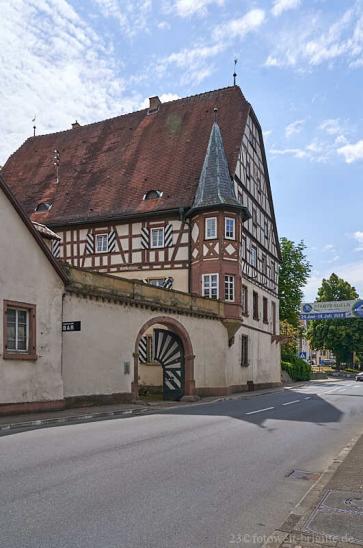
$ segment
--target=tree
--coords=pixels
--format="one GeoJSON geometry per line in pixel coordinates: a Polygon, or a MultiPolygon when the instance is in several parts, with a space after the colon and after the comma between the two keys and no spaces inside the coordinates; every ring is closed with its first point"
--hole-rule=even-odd
{"type": "Polygon", "coordinates": [[[303,296],[303,288],[307,283],[311,270],[311,266],[306,257],[305,252],[306,247],[303,241],[297,244],[284,237],[280,239],[282,261],[279,273],[279,288],[280,310],[280,320],[285,321],[297,328],[299,324],[299,312],[300,306],[303,296]]]}
{"type": "MultiPolygon", "coordinates": [[[[307,335],[312,347],[316,349],[326,349],[330,350],[335,354],[338,368],[342,362],[352,363],[353,359],[353,352],[362,352],[363,346],[363,319],[355,318],[349,318],[347,319],[321,320],[316,320],[309,322],[307,335]]],[[[317,301],[331,301],[354,300],[358,298],[358,294],[353,286],[343,279],[333,273],[329,279],[323,279],[322,284],[318,291],[318,296],[317,301]]]]}

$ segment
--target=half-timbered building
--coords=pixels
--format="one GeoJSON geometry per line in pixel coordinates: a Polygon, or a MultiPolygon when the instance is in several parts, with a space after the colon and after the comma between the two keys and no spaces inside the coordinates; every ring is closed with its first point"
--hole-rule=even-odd
{"type": "Polygon", "coordinates": [[[240,365],[251,369],[251,381],[262,384],[270,370],[279,368],[278,330],[278,274],[280,252],[271,190],[261,128],[255,113],[238,86],[234,86],[161,104],[158,97],[150,98],[150,108],[87,125],[73,124],[70,130],[29,138],[7,161],[2,171],[12,191],[32,221],[46,226],[59,236],[51,244],[54,257],[76,267],[130,279],[138,279],[150,284],[224,301],[225,316],[230,322],[229,337],[231,345],[235,344],[240,365]]]}

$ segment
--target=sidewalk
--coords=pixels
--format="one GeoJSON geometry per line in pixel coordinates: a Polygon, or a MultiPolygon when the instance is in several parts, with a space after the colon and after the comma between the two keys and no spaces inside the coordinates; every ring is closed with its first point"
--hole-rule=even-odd
{"type": "Polygon", "coordinates": [[[251,392],[243,392],[221,397],[206,397],[197,402],[157,401],[138,400],[137,403],[132,403],[84,407],[61,410],[62,411],[45,411],[34,413],[0,416],[0,436],[18,431],[27,430],[49,426],[55,426],[71,423],[75,424],[79,423],[96,421],[150,413],[160,410],[190,406],[201,405],[229,399],[244,399],[280,391],[290,388],[297,388],[307,383],[294,383],[293,385],[283,386],[275,388],[258,390],[251,392]]]}
{"type": "Polygon", "coordinates": [[[324,547],[351,548],[358,546],[363,546],[363,434],[358,439],[354,440],[344,449],[296,507],[282,526],[272,534],[264,545],[264,548],[320,548],[324,547]]]}

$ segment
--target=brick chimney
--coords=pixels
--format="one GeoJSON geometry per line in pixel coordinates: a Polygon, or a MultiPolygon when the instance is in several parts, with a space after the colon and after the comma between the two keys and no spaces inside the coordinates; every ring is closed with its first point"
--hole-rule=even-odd
{"type": "Polygon", "coordinates": [[[77,120],[73,123],[72,124],[72,129],[76,129],[80,127],[81,127],[81,126],[77,120]]]}
{"type": "Polygon", "coordinates": [[[158,111],[161,104],[161,102],[158,96],[154,96],[149,98],[149,105],[148,114],[150,114],[158,111]]]}

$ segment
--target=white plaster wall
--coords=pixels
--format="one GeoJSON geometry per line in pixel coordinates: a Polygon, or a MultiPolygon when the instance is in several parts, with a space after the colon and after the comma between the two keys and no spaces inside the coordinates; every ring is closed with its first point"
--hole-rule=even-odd
{"type": "Polygon", "coordinates": [[[56,400],[63,399],[63,384],[61,374],[61,332],[63,284],[47,258],[2,191],[0,189],[0,317],[3,322],[3,300],[12,300],[36,305],[36,313],[37,361],[4,360],[3,355],[3,327],[0,325],[0,403],[11,403],[56,400]]]}
{"type": "MultiPolygon", "coordinates": [[[[131,383],[133,379],[133,355],[136,338],[143,325],[149,320],[163,314],[144,309],[79,297],[73,294],[66,294],[64,301],[64,321],[81,321],[81,332],[63,332],[63,369],[64,391],[66,397],[84,395],[127,393],[131,392],[131,383]],[[124,374],[124,361],[130,362],[130,374],[124,374]]],[[[196,386],[225,386],[226,380],[224,367],[227,345],[227,333],[224,327],[219,321],[169,314],[168,316],[178,320],[189,333],[195,356],[195,376],[196,386]]]]}

